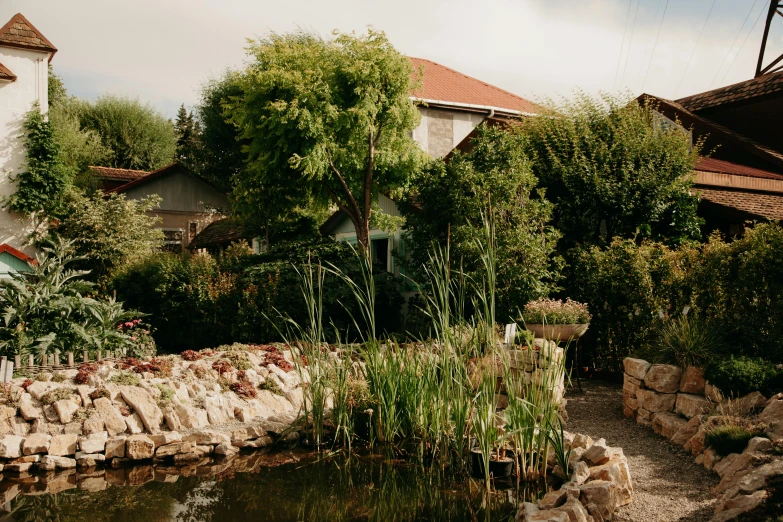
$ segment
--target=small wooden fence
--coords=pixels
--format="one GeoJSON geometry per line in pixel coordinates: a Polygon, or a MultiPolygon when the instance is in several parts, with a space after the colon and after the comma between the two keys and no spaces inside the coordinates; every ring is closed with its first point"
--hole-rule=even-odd
{"type": "Polygon", "coordinates": [[[121,360],[127,357],[127,348],[114,351],[107,350],[107,351],[98,350],[95,359],[91,361],[88,350],[83,351],[81,361],[77,363],[73,351],[66,354],[66,361],[62,362],[62,357],[60,351],[56,351],[52,354],[44,355],[45,359],[42,364],[36,364],[34,355],[30,354],[27,358],[27,365],[23,366],[20,354],[15,356],[13,361],[8,360],[6,356],[0,357],[0,377],[3,383],[10,382],[13,377],[14,370],[24,372],[31,375],[36,375],[40,373],[61,370],[74,369],[83,364],[89,362],[100,362],[104,361],[113,362],[121,360]]]}

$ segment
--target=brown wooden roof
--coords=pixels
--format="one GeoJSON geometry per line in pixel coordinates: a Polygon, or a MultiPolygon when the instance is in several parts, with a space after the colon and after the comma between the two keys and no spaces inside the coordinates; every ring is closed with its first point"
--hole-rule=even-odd
{"type": "Polygon", "coordinates": [[[783,220],[783,195],[733,190],[723,190],[712,188],[700,188],[696,189],[701,195],[702,199],[711,203],[724,207],[735,209],[750,215],[754,218],[776,220],[783,220]]]}
{"type": "Polygon", "coordinates": [[[225,218],[213,222],[196,235],[190,243],[188,248],[192,250],[221,246],[225,246],[238,241],[251,239],[251,235],[239,224],[230,218],[225,218]]]}
{"type": "Polygon", "coordinates": [[[102,180],[123,181],[133,181],[148,175],[149,171],[124,169],[110,167],[94,166],[90,166],[88,169],[95,177],[102,180]]]}
{"type": "Polygon", "coordinates": [[[702,157],[695,163],[694,170],[698,171],[709,172],[767,179],[783,180],[783,175],[776,173],[714,158],[702,157]]]}
{"type": "Polygon", "coordinates": [[[0,46],[12,47],[47,52],[51,53],[49,61],[57,51],[53,44],[20,13],[16,13],[0,30],[0,46]]]}
{"type": "Polygon", "coordinates": [[[5,82],[13,82],[18,78],[10,70],[1,63],[0,64],[0,81],[5,82]]]}
{"type": "Polygon", "coordinates": [[[688,110],[696,112],[705,109],[720,106],[739,104],[760,98],[783,95],[783,72],[778,73],[768,74],[755,78],[724,87],[678,99],[677,102],[688,110]]]}

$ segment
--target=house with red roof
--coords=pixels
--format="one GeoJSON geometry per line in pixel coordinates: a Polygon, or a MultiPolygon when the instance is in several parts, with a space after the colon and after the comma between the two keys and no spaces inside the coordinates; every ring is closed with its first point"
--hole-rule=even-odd
{"type": "MultiPolygon", "coordinates": [[[[421,116],[421,122],[413,132],[413,138],[430,157],[445,158],[456,148],[466,143],[478,125],[485,123],[493,125],[536,114],[542,110],[539,106],[519,96],[435,62],[419,58],[410,58],[412,65],[412,75],[419,80],[419,85],[411,95],[411,99],[416,103],[421,116]]],[[[399,231],[391,232],[375,229],[370,231],[370,238],[373,258],[387,265],[387,270],[394,273],[398,272],[392,254],[394,250],[404,251],[404,245],[399,231]]],[[[356,233],[348,216],[338,210],[322,225],[321,232],[352,243],[356,243],[356,233]]],[[[382,212],[394,216],[401,216],[396,203],[384,195],[379,195],[379,205],[382,212]]]]}
{"type": "MultiPolygon", "coordinates": [[[[42,113],[46,113],[48,106],[48,65],[57,51],[53,44],[29,21],[20,13],[11,17],[0,29],[0,198],[9,197],[16,189],[13,179],[23,168],[27,156],[23,141],[23,121],[25,114],[37,106],[42,113]]],[[[34,250],[26,241],[33,229],[32,220],[0,208],[0,277],[5,277],[12,272],[26,269],[34,250]]]]}
{"type": "Polygon", "coordinates": [[[780,118],[783,113],[783,72],[764,75],[739,83],[674,100],[643,94],[637,99],[653,103],[657,112],[670,122],[676,122],[692,134],[692,140],[704,140],[704,149],[710,157],[701,158],[695,167],[695,190],[702,196],[698,212],[705,220],[705,232],[719,230],[728,236],[741,234],[747,221],[783,220],[783,131],[780,125],[780,118]]]}

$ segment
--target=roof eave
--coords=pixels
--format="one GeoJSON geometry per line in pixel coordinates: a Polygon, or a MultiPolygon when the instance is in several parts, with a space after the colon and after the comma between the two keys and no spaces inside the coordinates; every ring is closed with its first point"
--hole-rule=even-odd
{"type": "Polygon", "coordinates": [[[409,98],[415,102],[425,104],[429,106],[437,106],[473,112],[483,112],[500,115],[506,115],[515,117],[528,116],[536,116],[539,114],[523,111],[485,105],[472,104],[445,100],[438,100],[412,96],[409,98]]]}

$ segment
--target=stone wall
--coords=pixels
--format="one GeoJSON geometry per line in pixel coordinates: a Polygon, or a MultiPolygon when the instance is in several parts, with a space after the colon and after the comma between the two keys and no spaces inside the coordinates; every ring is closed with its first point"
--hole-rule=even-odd
{"type": "Polygon", "coordinates": [[[770,452],[774,444],[783,446],[783,393],[768,399],[757,391],[733,400],[725,399],[716,387],[705,381],[702,369],[690,366],[684,370],[674,365],[652,364],[641,359],[625,358],[624,365],[623,406],[625,415],[636,420],[638,424],[647,426],[694,455],[695,462],[718,474],[722,479],[714,492],[717,497],[713,522],[729,520],[760,505],[767,497],[766,487],[774,477],[783,476],[783,459],[770,452]],[[706,444],[706,434],[722,422],[725,417],[742,417],[765,427],[765,437],[754,437],[743,452],[722,457],[706,444]]]}

